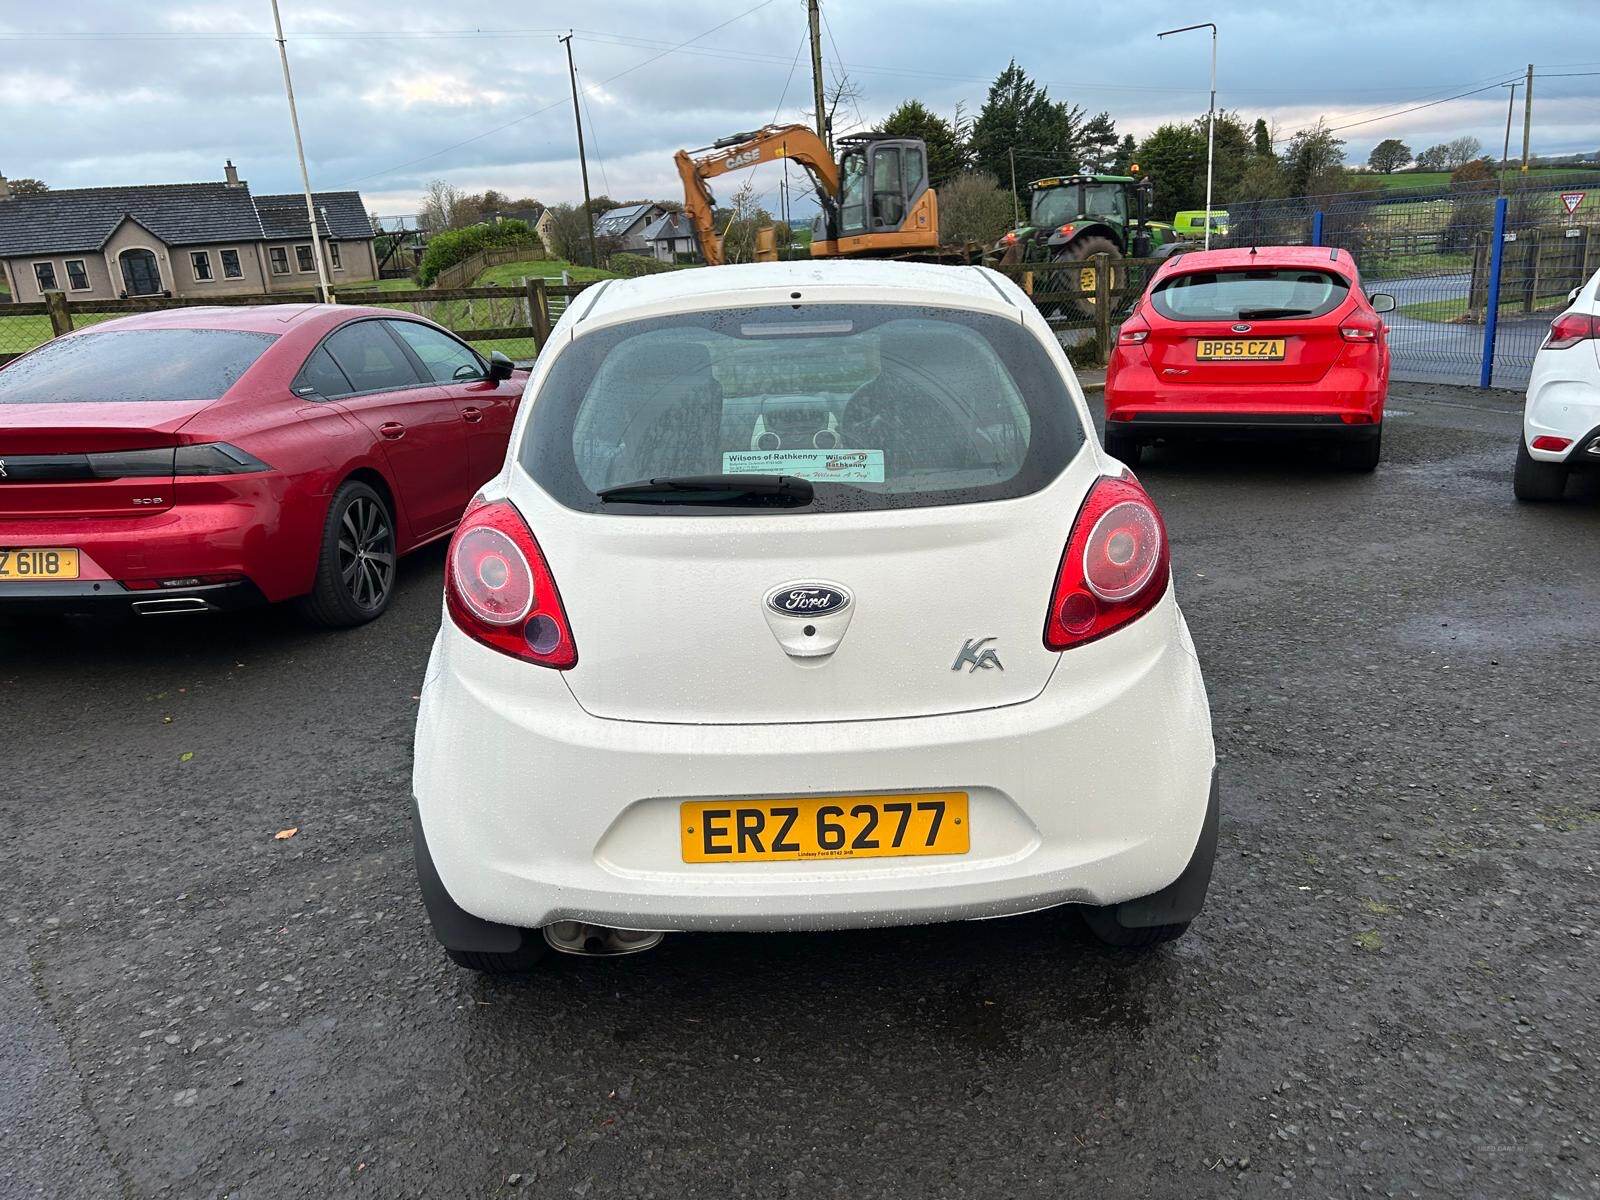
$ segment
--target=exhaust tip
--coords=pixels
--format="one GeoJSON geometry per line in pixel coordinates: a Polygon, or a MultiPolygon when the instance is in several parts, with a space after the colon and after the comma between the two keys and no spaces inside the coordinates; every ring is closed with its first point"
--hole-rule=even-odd
{"type": "Polygon", "coordinates": [[[171,597],[155,599],[132,601],[132,609],[137,615],[152,616],[202,612],[207,611],[212,607],[206,600],[198,597],[171,597]]]}
{"type": "Polygon", "coordinates": [[[592,957],[612,957],[645,952],[654,948],[666,937],[665,932],[621,929],[574,921],[561,921],[544,927],[543,934],[550,947],[562,953],[592,957]]]}

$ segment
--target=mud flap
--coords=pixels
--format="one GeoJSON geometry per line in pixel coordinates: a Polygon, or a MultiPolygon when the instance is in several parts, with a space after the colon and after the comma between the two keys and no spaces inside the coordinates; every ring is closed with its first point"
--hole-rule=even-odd
{"type": "Polygon", "coordinates": [[[1206,897],[1216,849],[1219,817],[1219,791],[1217,769],[1213,767],[1207,811],[1195,849],[1187,866],[1175,881],[1159,892],[1114,906],[1112,910],[1117,924],[1130,929],[1187,923],[1200,913],[1206,897]]]}
{"type": "Polygon", "coordinates": [[[435,936],[447,950],[504,954],[515,953],[522,945],[524,931],[520,928],[488,921],[466,912],[451,898],[436,870],[426,840],[417,803],[414,797],[410,803],[416,866],[423,901],[435,936]]]}

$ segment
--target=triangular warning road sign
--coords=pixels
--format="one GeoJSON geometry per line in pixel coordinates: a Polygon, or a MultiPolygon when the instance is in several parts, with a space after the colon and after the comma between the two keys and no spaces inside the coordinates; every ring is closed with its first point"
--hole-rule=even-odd
{"type": "Polygon", "coordinates": [[[1586,196],[1586,192],[1570,192],[1561,194],[1561,199],[1569,216],[1575,212],[1586,196]]]}

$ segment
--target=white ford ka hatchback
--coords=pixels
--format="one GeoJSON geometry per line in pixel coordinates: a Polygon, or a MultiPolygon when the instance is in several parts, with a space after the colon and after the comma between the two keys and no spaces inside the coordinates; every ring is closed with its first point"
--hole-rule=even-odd
{"type": "Polygon", "coordinates": [[[457,963],[492,973],[520,973],[547,950],[609,955],[647,949],[667,931],[816,930],[994,917],[1071,904],[1106,942],[1145,946],[1181,935],[1204,901],[1215,846],[1218,802],[1207,697],[1192,641],[1173,595],[1164,522],[1138,482],[1098,447],[1080,388],[1048,326],[1014,283],[988,270],[899,263],[768,263],[677,272],[593,286],[571,302],[529,381],[505,465],[470,507],[447,552],[445,613],[422,687],[414,770],[414,833],[423,898],[437,936],[457,963]]]}

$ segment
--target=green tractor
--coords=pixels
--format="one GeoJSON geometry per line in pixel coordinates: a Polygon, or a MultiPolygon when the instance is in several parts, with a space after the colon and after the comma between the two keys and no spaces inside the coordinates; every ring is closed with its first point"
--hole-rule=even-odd
{"type": "MultiPolygon", "coordinates": [[[[1170,224],[1149,221],[1153,186],[1150,180],[1136,175],[1089,174],[1043,178],[1029,183],[1028,218],[1022,226],[1006,234],[997,246],[1000,265],[1076,263],[1103,254],[1113,260],[1109,285],[1117,293],[1124,281],[1123,269],[1117,261],[1125,257],[1161,258],[1194,244],[1178,237],[1170,224]]],[[[1088,293],[1097,286],[1095,266],[1087,264],[1069,271],[1045,270],[1034,280],[1034,292],[1043,293],[1075,286],[1088,293]]],[[[1095,302],[1091,295],[1072,301],[1042,306],[1046,316],[1062,315],[1074,308],[1086,316],[1094,316],[1095,302]]]]}

